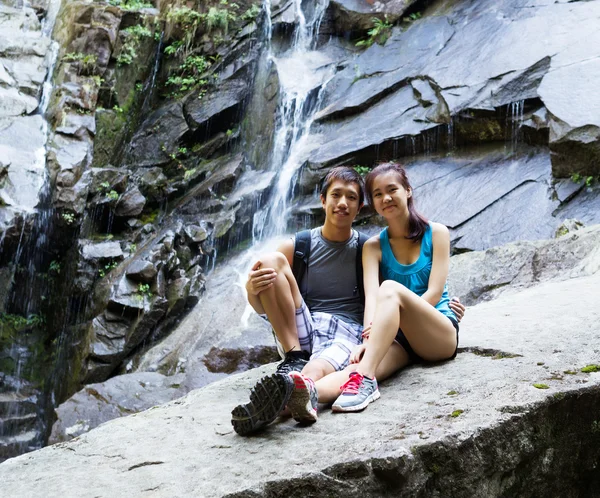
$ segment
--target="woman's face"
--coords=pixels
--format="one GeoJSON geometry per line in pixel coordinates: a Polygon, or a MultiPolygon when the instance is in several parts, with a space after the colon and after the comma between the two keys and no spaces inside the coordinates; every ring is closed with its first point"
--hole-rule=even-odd
{"type": "Polygon", "coordinates": [[[374,179],[372,186],[372,196],[375,210],[379,214],[387,219],[396,217],[400,215],[407,215],[408,211],[407,203],[412,194],[411,190],[406,190],[400,180],[400,176],[395,172],[391,171],[386,173],[379,175],[374,179]]]}

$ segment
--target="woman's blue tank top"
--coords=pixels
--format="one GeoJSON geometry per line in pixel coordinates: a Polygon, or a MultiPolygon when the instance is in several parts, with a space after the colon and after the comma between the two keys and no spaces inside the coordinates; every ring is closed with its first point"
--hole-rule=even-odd
{"type": "MultiPolygon", "coordinates": [[[[384,280],[393,280],[403,285],[421,297],[427,290],[432,264],[432,255],[433,251],[432,242],[432,231],[429,224],[421,241],[421,246],[419,258],[413,264],[407,265],[400,264],[396,259],[393,253],[389,242],[388,231],[386,227],[380,234],[380,245],[382,254],[380,268],[381,273],[384,280]]],[[[441,299],[435,307],[439,311],[456,322],[456,317],[449,307],[449,297],[446,283],[444,287],[441,299]]]]}

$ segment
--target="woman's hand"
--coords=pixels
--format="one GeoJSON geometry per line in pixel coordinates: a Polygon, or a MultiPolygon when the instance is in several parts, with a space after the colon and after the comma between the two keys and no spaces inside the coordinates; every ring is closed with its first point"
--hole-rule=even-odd
{"type": "Polygon", "coordinates": [[[461,303],[458,297],[454,297],[450,300],[449,305],[450,309],[452,310],[456,317],[458,322],[460,322],[464,316],[465,310],[466,310],[465,306],[461,303]]]}
{"type": "Polygon", "coordinates": [[[273,268],[261,268],[262,264],[259,260],[252,267],[250,272],[248,275],[248,279],[246,285],[246,289],[249,294],[256,296],[261,292],[272,287],[278,274],[273,268]]]}
{"type": "Polygon", "coordinates": [[[366,349],[366,344],[360,344],[356,346],[355,347],[350,356],[350,363],[355,364],[355,363],[359,363],[363,356],[366,349]]]}

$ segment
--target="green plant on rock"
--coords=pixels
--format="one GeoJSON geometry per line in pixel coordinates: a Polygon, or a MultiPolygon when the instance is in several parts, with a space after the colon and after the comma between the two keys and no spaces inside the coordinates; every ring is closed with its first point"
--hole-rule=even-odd
{"type": "MultiPolygon", "coordinates": [[[[168,55],[180,54],[189,50],[196,35],[197,30],[204,22],[206,16],[188,7],[181,7],[170,11],[167,15],[166,19],[168,25],[178,25],[183,33],[183,39],[175,42],[165,49],[165,53],[168,55]]],[[[171,30],[169,28],[167,32],[171,30]]]]}
{"type": "Polygon", "coordinates": [[[205,78],[200,77],[206,70],[210,68],[211,64],[204,56],[189,55],[176,71],[176,74],[169,77],[166,82],[166,86],[174,87],[175,91],[170,95],[177,97],[186,92],[201,87],[206,86],[209,81],[205,78]]]}
{"type": "Polygon", "coordinates": [[[153,4],[139,0],[110,0],[109,3],[114,6],[117,6],[124,10],[137,10],[145,8],[153,8],[153,4]]]}
{"type": "Polygon", "coordinates": [[[241,19],[245,21],[255,21],[262,9],[257,4],[253,4],[250,8],[245,11],[241,16],[241,19]]]}
{"type": "Polygon", "coordinates": [[[581,372],[585,373],[589,373],[600,372],[600,365],[596,364],[591,364],[581,368],[581,372]]]}
{"type": "Polygon", "coordinates": [[[364,176],[368,174],[371,170],[371,168],[364,166],[363,166],[358,165],[353,168],[359,175],[364,176]]]}
{"type": "Polygon", "coordinates": [[[55,260],[52,260],[48,268],[48,271],[49,273],[60,274],[61,268],[61,264],[55,260]]]}
{"type": "Polygon", "coordinates": [[[45,323],[44,315],[31,314],[26,317],[21,315],[11,314],[3,312],[0,315],[0,330],[9,332],[9,334],[19,332],[45,323]]]}
{"type": "Polygon", "coordinates": [[[412,13],[408,16],[403,18],[403,21],[406,22],[413,22],[421,18],[422,17],[422,13],[420,12],[414,12],[416,13],[412,13]]]}
{"type": "Polygon", "coordinates": [[[62,61],[70,63],[78,63],[78,75],[90,75],[94,73],[97,67],[97,55],[93,54],[88,54],[80,52],[72,52],[64,55],[62,61]]]}
{"type": "Polygon", "coordinates": [[[114,201],[118,200],[119,196],[118,192],[114,190],[110,190],[110,191],[106,193],[106,198],[110,201],[114,201]]]}
{"type": "Polygon", "coordinates": [[[171,44],[165,47],[164,51],[165,55],[172,56],[176,56],[183,52],[184,42],[180,40],[176,40],[171,44]]]}
{"type": "Polygon", "coordinates": [[[147,38],[152,36],[151,30],[144,26],[140,25],[135,25],[123,30],[124,40],[120,53],[117,58],[117,63],[120,65],[128,65],[132,63],[137,56],[137,50],[143,38],[147,38]]]}
{"type": "Polygon", "coordinates": [[[75,214],[66,212],[61,214],[61,218],[69,225],[73,224],[75,220],[75,214]]]}
{"type": "MultiPolygon", "coordinates": [[[[220,9],[216,7],[211,7],[206,15],[205,23],[207,32],[210,33],[216,30],[221,30],[226,34],[228,31],[230,22],[235,22],[237,19],[237,15],[225,8],[220,9]]],[[[237,8],[237,4],[233,4],[229,7],[237,8]]]]}
{"type": "Polygon", "coordinates": [[[102,279],[106,274],[119,265],[116,261],[112,261],[108,263],[103,267],[98,270],[99,275],[102,279]]]}
{"type": "Polygon", "coordinates": [[[197,168],[191,168],[193,169],[186,170],[184,174],[184,179],[186,182],[189,181],[196,172],[197,170],[197,168]]]}
{"type": "Polygon", "coordinates": [[[122,114],[124,111],[125,110],[121,107],[117,105],[115,105],[114,104],[113,109],[117,114],[122,114]]]}
{"type": "Polygon", "coordinates": [[[358,47],[369,47],[376,43],[384,45],[390,36],[393,24],[387,21],[387,15],[384,20],[374,17],[372,19],[373,27],[367,31],[367,38],[358,41],[355,45],[358,47]]]}
{"type": "Polygon", "coordinates": [[[138,290],[137,291],[140,296],[150,298],[152,297],[152,293],[150,289],[150,285],[148,284],[144,284],[140,283],[138,286],[138,290]]]}

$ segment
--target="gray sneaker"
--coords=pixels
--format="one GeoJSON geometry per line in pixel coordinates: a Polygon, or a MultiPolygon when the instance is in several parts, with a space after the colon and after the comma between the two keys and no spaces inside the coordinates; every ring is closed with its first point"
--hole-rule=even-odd
{"type": "Polygon", "coordinates": [[[288,403],[288,408],[290,409],[293,419],[300,423],[313,423],[317,421],[317,415],[318,397],[316,388],[313,381],[298,372],[290,372],[289,376],[294,382],[294,387],[288,403]]]}
{"type": "Polygon", "coordinates": [[[352,372],[348,381],[342,387],[342,393],[337,399],[332,406],[332,411],[337,412],[356,412],[365,409],[369,403],[379,399],[380,395],[376,379],[370,379],[356,372],[352,372]]]}

